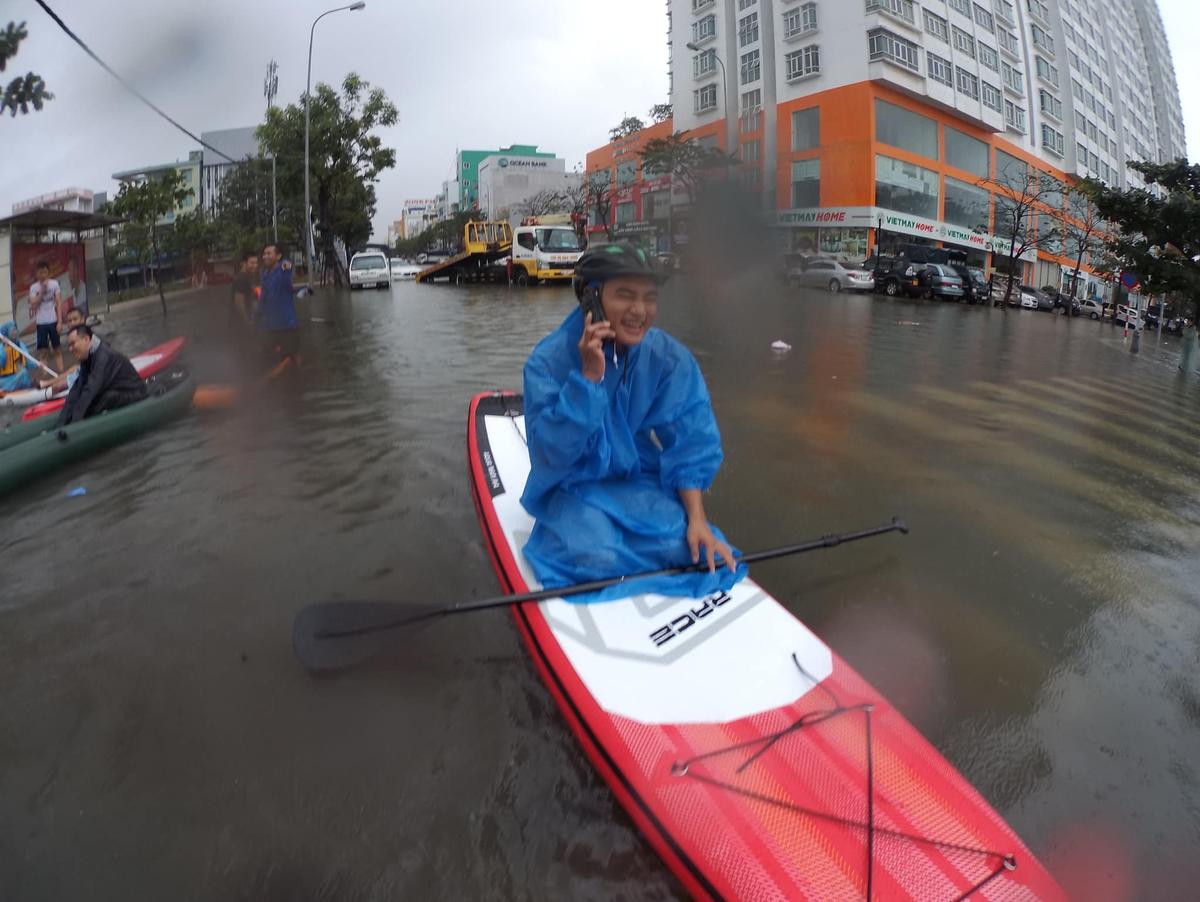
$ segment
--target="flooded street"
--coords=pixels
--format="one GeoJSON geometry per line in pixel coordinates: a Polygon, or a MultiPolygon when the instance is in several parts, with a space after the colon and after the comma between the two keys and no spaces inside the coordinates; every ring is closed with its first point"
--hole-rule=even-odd
{"type": "MultiPolygon", "coordinates": [[[[336,598],[448,603],[499,594],[473,509],[465,464],[466,405],[478,390],[520,387],[524,356],[573,306],[569,289],[395,285],[391,292],[326,293],[303,302],[303,370],[237,411],[190,416],[7,496],[0,550],[0,899],[669,899],[682,892],[586,761],[533,668],[509,615],[497,610],[437,623],[402,654],[332,679],[309,678],[291,656],[290,618],[307,603],[336,598]]],[[[1200,383],[1181,381],[1150,332],[1136,358],[1113,326],[1041,313],[797,291],[763,280],[725,289],[670,285],[657,322],[692,348],[708,377],[727,458],[707,505],[712,519],[746,552],[905,517],[913,534],[758,566],[753,575],[884,694],[976,786],[1077,898],[1187,897],[1200,870],[1200,383]]],[[[226,291],[172,299],[166,322],[155,304],[114,310],[98,331],[127,354],[182,333],[200,381],[225,375],[226,291]]]]}

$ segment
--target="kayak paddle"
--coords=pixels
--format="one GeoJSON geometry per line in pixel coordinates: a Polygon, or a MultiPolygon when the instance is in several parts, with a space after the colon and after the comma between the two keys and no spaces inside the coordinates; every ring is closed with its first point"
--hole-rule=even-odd
{"type": "MultiPolygon", "coordinates": [[[[502,596],[441,606],[405,604],[385,601],[334,601],[310,605],[299,612],[293,621],[293,647],[298,660],[311,672],[333,672],[351,667],[380,653],[391,640],[392,634],[405,628],[419,628],[441,617],[587,593],[634,580],[704,571],[708,566],[707,561],[694,564],[656,570],[520,594],[502,596]]],[[[798,544],[747,554],[736,559],[739,564],[750,564],[839,545],[893,532],[909,533],[904,520],[894,517],[890,523],[854,532],[826,536],[798,544]]]]}
{"type": "Polygon", "coordinates": [[[38,360],[22,347],[18,344],[13,342],[6,336],[0,333],[0,340],[14,350],[15,350],[35,366],[45,370],[53,379],[58,379],[60,375],[38,360]]]}

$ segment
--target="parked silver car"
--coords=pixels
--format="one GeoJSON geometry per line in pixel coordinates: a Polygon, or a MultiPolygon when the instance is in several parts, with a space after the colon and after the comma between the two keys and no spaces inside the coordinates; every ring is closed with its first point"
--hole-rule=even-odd
{"type": "Polygon", "coordinates": [[[872,273],[861,269],[849,267],[841,262],[830,258],[814,258],[808,260],[804,266],[790,270],[789,275],[792,281],[799,285],[816,288],[825,288],[834,293],[844,290],[873,291],[875,283],[872,273]]]}

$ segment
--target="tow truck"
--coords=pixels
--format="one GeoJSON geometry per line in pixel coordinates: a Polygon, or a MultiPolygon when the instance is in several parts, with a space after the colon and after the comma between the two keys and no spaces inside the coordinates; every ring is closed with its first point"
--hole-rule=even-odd
{"type": "Polygon", "coordinates": [[[513,279],[519,285],[567,281],[573,277],[576,264],[587,246],[576,227],[575,216],[568,214],[553,214],[523,218],[518,227],[514,229],[511,255],[513,279]]]}

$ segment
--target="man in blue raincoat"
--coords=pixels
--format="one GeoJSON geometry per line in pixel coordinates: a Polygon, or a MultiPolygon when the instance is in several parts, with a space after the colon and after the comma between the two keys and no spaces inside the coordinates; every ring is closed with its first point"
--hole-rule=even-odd
{"type": "Polygon", "coordinates": [[[574,287],[581,306],[535,348],[524,369],[524,402],[531,470],[521,502],[537,522],[523,553],[545,587],[559,586],[699,562],[703,553],[708,571],[622,583],[590,598],[611,598],[649,592],[697,597],[728,588],[746,573],[721,533],[708,522],[702,501],[723,460],[721,441],[705,382],[695,359],[684,346],[654,326],[660,286],[666,279],[656,260],[631,244],[617,243],[588,250],[577,264],[574,287]]]}

